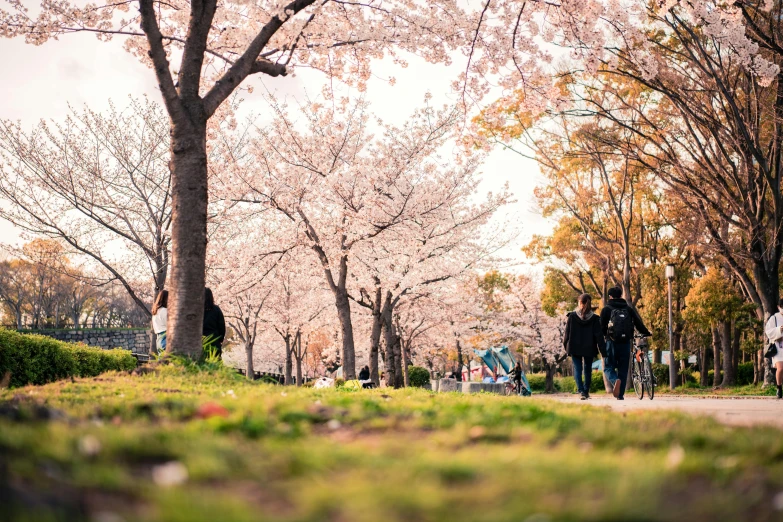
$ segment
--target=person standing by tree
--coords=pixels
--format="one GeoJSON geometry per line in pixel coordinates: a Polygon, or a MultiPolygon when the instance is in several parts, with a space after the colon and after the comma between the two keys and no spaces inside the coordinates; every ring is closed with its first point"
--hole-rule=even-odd
{"type": "Polygon", "coordinates": [[[776,369],[776,379],[777,391],[776,395],[778,399],[783,399],[783,299],[780,299],[778,306],[778,312],[773,315],[768,319],[765,327],[765,331],[770,343],[774,343],[777,349],[776,353],[771,359],[772,363],[776,369]]]}
{"type": "Polygon", "coordinates": [[[213,294],[210,288],[205,288],[205,303],[202,336],[213,339],[211,344],[216,348],[216,357],[222,357],[222,344],[225,337],[226,329],[224,316],[221,309],[215,304],[213,294]]]}
{"type": "Polygon", "coordinates": [[[590,390],[592,365],[594,359],[604,348],[604,340],[602,335],[601,322],[598,316],[593,313],[591,296],[585,293],[579,296],[576,309],[568,314],[564,338],[564,346],[573,363],[575,381],[582,400],[588,399],[590,390]]]}
{"type": "Polygon", "coordinates": [[[609,299],[607,305],[602,309],[600,317],[601,331],[606,343],[606,352],[604,356],[604,371],[612,386],[614,396],[619,400],[623,400],[628,375],[634,330],[638,330],[642,334],[647,336],[651,335],[635,308],[631,307],[622,296],[622,290],[619,286],[608,289],[609,299]]]}
{"type": "Polygon", "coordinates": [[[152,324],[156,339],[157,352],[160,354],[165,351],[166,347],[167,310],[168,300],[168,290],[160,290],[157,295],[151,311],[152,315],[152,324]]]}

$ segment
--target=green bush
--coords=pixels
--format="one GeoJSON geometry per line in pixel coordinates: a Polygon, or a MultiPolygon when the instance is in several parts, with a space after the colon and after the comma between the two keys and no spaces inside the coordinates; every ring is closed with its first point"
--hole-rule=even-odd
{"type": "Polygon", "coordinates": [[[410,365],[408,368],[408,373],[410,385],[414,387],[428,387],[430,384],[430,375],[428,370],[422,367],[410,365]]]}
{"type": "Polygon", "coordinates": [[[343,387],[345,383],[345,379],[341,378],[336,378],[335,381],[335,388],[341,388],[343,387]]]}
{"type": "MultiPolygon", "coordinates": [[[[555,378],[555,387],[556,391],[567,393],[575,393],[577,389],[575,378],[571,376],[567,377],[555,378]]],[[[591,375],[590,392],[593,393],[600,391],[604,389],[603,376],[603,372],[600,369],[592,371],[591,375]]],[[[542,384],[542,392],[544,388],[542,384]]]]}
{"type": "Polygon", "coordinates": [[[532,392],[541,392],[545,391],[546,380],[544,374],[530,374],[526,376],[532,392]]]}
{"type": "Polygon", "coordinates": [[[92,377],[109,370],[132,370],[137,364],[130,351],[121,349],[107,350],[59,341],[45,336],[24,334],[5,329],[0,329],[0,378],[10,372],[10,387],[18,387],[32,384],[39,385],[69,377],[92,377]]]}
{"type": "Polygon", "coordinates": [[[669,366],[665,364],[659,363],[652,363],[652,368],[656,383],[659,388],[668,387],[670,382],[669,375],[669,366]]]}
{"type": "Polygon", "coordinates": [[[737,381],[737,385],[748,385],[753,383],[754,377],[754,365],[752,361],[744,363],[740,363],[738,366],[737,381]]]}

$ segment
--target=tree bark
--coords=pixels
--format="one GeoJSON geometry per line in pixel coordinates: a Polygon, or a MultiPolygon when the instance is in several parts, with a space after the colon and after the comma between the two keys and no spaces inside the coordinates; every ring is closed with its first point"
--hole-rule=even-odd
{"type": "Polygon", "coordinates": [[[344,287],[339,289],[335,294],[335,302],[341,327],[342,339],[342,355],[343,375],[346,380],[352,380],[356,378],[355,365],[354,341],[349,297],[344,287]]]}
{"type": "Polygon", "coordinates": [[[410,383],[408,367],[410,363],[408,344],[403,340],[400,341],[401,347],[402,357],[403,383],[405,387],[409,387],[410,383]]]}
{"type": "Polygon", "coordinates": [[[299,329],[295,338],[294,344],[294,348],[296,367],[296,386],[301,388],[302,384],[302,359],[303,355],[301,343],[301,332],[299,329]]]}
{"type": "Polygon", "coordinates": [[[714,374],[712,386],[717,387],[722,382],[721,377],[721,364],[720,360],[721,348],[720,334],[717,327],[712,327],[713,351],[713,365],[714,374]]]}
{"type": "Polygon", "coordinates": [[[245,342],[246,362],[246,376],[250,381],[254,380],[254,372],[253,349],[253,342],[249,339],[245,342]]]}
{"type": "Polygon", "coordinates": [[[379,371],[378,365],[379,363],[379,352],[382,327],[381,306],[381,298],[382,292],[380,286],[377,286],[372,311],[371,349],[370,350],[370,379],[376,386],[380,386],[379,371]]]}
{"type": "Polygon", "coordinates": [[[197,360],[202,354],[202,330],[204,311],[205,265],[207,238],[207,201],[206,117],[199,108],[200,103],[195,103],[188,108],[190,118],[173,121],[171,133],[171,190],[172,198],[171,253],[170,296],[168,306],[167,339],[167,352],[185,355],[197,360]]]}
{"type": "Polygon", "coordinates": [[[544,364],[545,370],[545,393],[555,393],[554,381],[554,377],[556,369],[556,365],[547,363],[544,364]]]}
{"type": "MultiPolygon", "coordinates": [[[[457,356],[458,372],[457,370],[456,380],[461,382],[462,380],[463,356],[460,340],[458,339],[456,342],[457,356]]],[[[469,371],[471,369],[468,369],[468,380],[470,380],[470,376],[469,371]]]]}
{"type": "Polygon", "coordinates": [[[721,382],[721,387],[733,386],[735,384],[736,380],[734,372],[734,362],[732,342],[732,326],[731,321],[723,321],[721,325],[722,364],[723,370],[723,378],[721,382]]]}
{"type": "Polygon", "coordinates": [[[288,332],[284,338],[285,340],[286,353],[285,360],[285,366],[284,381],[285,385],[291,385],[293,380],[292,373],[292,355],[291,336],[288,332]]]}
{"type": "Polygon", "coordinates": [[[700,350],[700,362],[699,366],[700,368],[700,386],[707,387],[709,383],[708,378],[708,370],[707,366],[708,360],[708,350],[707,346],[702,346],[700,350]]]}

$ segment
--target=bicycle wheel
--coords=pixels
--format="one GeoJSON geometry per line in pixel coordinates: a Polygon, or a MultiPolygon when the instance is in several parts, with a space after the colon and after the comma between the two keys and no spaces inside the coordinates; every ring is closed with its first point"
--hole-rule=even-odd
{"type": "Polygon", "coordinates": [[[644,391],[644,382],[639,361],[636,360],[636,357],[633,357],[632,366],[632,379],[634,388],[637,395],[640,400],[643,399],[644,391]]]}
{"type": "Polygon", "coordinates": [[[650,361],[649,362],[649,358],[645,357],[644,368],[644,377],[645,385],[649,399],[653,401],[655,390],[655,382],[650,361]]]}
{"type": "Polygon", "coordinates": [[[514,387],[513,383],[509,382],[507,382],[504,391],[504,395],[508,396],[512,395],[514,392],[514,387]]]}

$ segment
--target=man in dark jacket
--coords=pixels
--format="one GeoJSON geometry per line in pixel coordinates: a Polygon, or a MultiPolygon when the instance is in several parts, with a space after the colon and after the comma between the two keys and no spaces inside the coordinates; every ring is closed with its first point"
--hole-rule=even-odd
{"type": "Polygon", "coordinates": [[[609,298],[607,305],[601,310],[600,319],[602,333],[606,341],[606,354],[604,354],[604,372],[612,387],[614,396],[619,400],[623,400],[626,387],[631,355],[631,347],[633,336],[633,329],[646,336],[651,335],[635,308],[629,305],[622,297],[622,291],[618,286],[608,290],[609,298]],[[624,315],[629,321],[630,337],[625,335],[626,340],[618,341],[619,332],[615,332],[613,321],[622,321],[624,315]]]}
{"type": "Polygon", "coordinates": [[[222,357],[222,346],[226,332],[225,320],[221,309],[214,302],[214,298],[211,289],[205,287],[205,305],[202,336],[213,338],[212,344],[216,348],[218,357],[222,357]]]}

